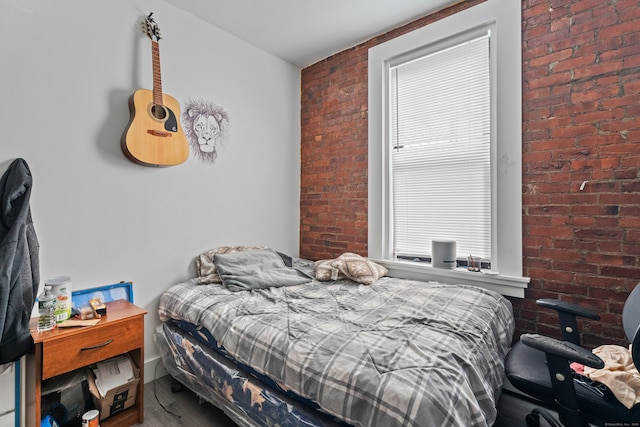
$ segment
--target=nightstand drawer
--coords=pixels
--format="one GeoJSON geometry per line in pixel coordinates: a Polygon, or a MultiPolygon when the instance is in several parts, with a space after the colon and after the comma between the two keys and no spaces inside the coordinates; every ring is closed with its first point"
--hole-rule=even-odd
{"type": "Polygon", "coordinates": [[[43,361],[42,372],[43,380],[69,371],[89,365],[143,346],[143,316],[137,316],[121,322],[109,323],[108,327],[94,326],[83,329],[82,333],[70,334],[62,339],[43,342],[43,351],[46,356],[43,361]]]}

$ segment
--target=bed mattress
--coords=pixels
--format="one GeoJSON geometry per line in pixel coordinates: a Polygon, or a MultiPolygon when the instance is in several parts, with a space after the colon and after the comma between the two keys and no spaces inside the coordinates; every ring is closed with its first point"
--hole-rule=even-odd
{"type": "MultiPolygon", "coordinates": [[[[496,419],[496,404],[502,384],[504,357],[510,345],[514,328],[511,303],[497,293],[471,286],[424,282],[385,277],[371,285],[359,285],[351,281],[320,282],[314,281],[301,285],[237,292],[231,292],[221,284],[198,285],[195,279],[172,286],[161,297],[159,313],[162,320],[175,319],[202,326],[210,331],[221,351],[237,362],[268,378],[302,400],[311,402],[324,412],[354,426],[491,426],[496,419]]],[[[294,266],[312,272],[313,263],[297,259],[294,266]]]]}
{"type": "Polygon", "coordinates": [[[291,396],[284,393],[278,388],[252,375],[251,370],[237,364],[215,349],[212,339],[203,327],[182,322],[168,321],[163,323],[155,330],[154,339],[161,352],[164,365],[171,376],[203,398],[221,409],[241,427],[263,426],[267,427],[347,427],[347,425],[320,412],[291,396]]]}

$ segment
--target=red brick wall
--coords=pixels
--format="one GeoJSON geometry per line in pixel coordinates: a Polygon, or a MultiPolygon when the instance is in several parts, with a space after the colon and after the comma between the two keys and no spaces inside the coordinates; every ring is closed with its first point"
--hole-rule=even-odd
{"type": "MultiPolygon", "coordinates": [[[[601,314],[603,322],[581,322],[585,344],[593,346],[608,342],[626,344],[620,324],[620,314],[625,298],[640,279],[640,34],[640,1],[603,2],[599,0],[545,1],[523,1],[523,215],[524,273],[532,279],[524,299],[512,299],[519,333],[529,330],[558,336],[555,315],[539,310],[535,303],[536,298],[559,298],[595,307],[601,314]]],[[[346,251],[367,254],[367,49],[481,1],[463,2],[328,58],[302,70],[301,230],[300,255],[312,259],[334,257],[346,251]]]]}
{"type": "Polygon", "coordinates": [[[300,256],[313,260],[336,257],[347,251],[367,255],[368,203],[368,114],[368,49],[376,45],[425,25],[457,11],[481,2],[477,0],[462,4],[421,19],[330,57],[302,70],[301,107],[301,217],[300,256]]]}

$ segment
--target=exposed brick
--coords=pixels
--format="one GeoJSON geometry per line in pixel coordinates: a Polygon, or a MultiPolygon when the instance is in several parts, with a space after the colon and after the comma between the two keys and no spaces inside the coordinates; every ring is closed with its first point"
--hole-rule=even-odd
{"type": "Polygon", "coordinates": [[[582,1],[572,2],[571,6],[571,12],[576,13],[585,11],[589,11],[601,5],[601,0],[580,0],[582,1]]]}
{"type": "Polygon", "coordinates": [[[541,77],[536,79],[529,80],[524,84],[528,85],[529,89],[535,89],[543,87],[554,86],[565,83],[570,81],[572,77],[572,73],[567,71],[560,73],[555,73],[551,75],[545,77],[541,77]]]}
{"type": "Polygon", "coordinates": [[[554,63],[559,62],[566,59],[572,57],[573,51],[571,48],[549,53],[543,56],[540,56],[530,60],[528,65],[531,67],[546,66],[550,66],[554,63]]]}
{"type": "MultiPolygon", "coordinates": [[[[620,313],[626,296],[640,278],[640,76],[640,2],[633,0],[606,2],[599,0],[561,0],[550,2],[522,1],[523,57],[523,274],[532,277],[524,299],[512,298],[517,330],[514,338],[527,331],[559,335],[556,315],[535,305],[536,298],[559,298],[590,306],[600,312],[603,322],[581,321],[584,342],[593,347],[605,343],[627,344],[620,326],[620,313]],[[583,181],[587,181],[584,190],[578,190],[583,181]]],[[[301,216],[300,255],[312,259],[332,258],[345,251],[367,254],[367,52],[369,48],[481,2],[481,0],[464,1],[444,10],[422,18],[325,59],[301,71],[301,216]]]]}

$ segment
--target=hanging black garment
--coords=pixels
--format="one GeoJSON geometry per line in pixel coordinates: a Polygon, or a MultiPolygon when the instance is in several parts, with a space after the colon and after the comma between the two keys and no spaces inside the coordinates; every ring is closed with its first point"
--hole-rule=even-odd
{"type": "Polygon", "coordinates": [[[23,159],[19,158],[13,161],[0,179],[0,364],[11,362],[18,359],[33,347],[33,341],[29,329],[29,322],[34,305],[39,284],[39,246],[32,221],[29,202],[32,183],[32,176],[27,164],[23,159]]]}

